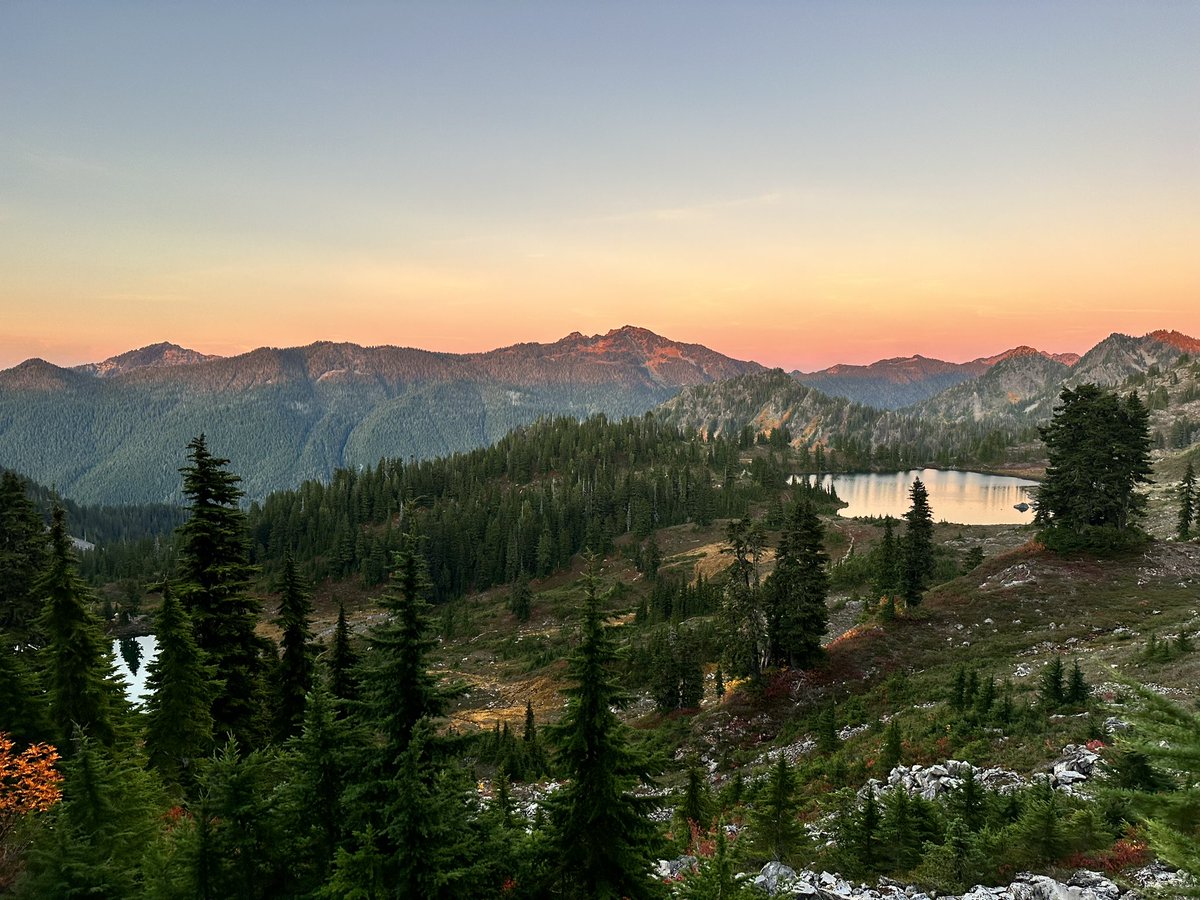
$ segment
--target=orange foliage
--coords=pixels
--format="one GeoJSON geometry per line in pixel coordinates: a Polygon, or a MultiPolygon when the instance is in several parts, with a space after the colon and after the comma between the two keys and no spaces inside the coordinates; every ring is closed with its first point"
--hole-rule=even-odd
{"type": "Polygon", "coordinates": [[[44,811],[54,805],[61,797],[60,783],[62,777],[55,767],[59,755],[56,749],[48,744],[35,744],[18,753],[14,753],[14,743],[6,734],[0,733],[0,821],[35,811],[44,811]]]}
{"type": "Polygon", "coordinates": [[[20,819],[27,814],[48,810],[61,799],[61,775],[55,767],[59,754],[53,746],[46,744],[35,744],[18,753],[14,750],[15,744],[7,734],[0,733],[0,893],[10,885],[18,871],[23,848],[14,843],[13,833],[20,819]]]}

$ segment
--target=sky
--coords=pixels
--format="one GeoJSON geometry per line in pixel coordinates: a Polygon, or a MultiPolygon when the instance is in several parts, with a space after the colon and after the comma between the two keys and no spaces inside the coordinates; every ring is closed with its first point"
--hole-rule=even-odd
{"type": "Polygon", "coordinates": [[[1110,333],[1172,328],[1200,337],[1200,10],[1198,2],[905,2],[809,0],[782,2],[494,2],[73,2],[0,1],[0,368],[36,355],[67,366],[165,340],[219,355],[328,339],[463,352],[637,325],[740,358],[802,370],[915,354],[962,361],[1027,343],[1052,352],[1083,351],[1110,333]]]}

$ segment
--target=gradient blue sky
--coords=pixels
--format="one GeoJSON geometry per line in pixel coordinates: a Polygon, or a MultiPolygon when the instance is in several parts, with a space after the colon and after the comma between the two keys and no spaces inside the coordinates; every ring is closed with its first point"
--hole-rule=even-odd
{"type": "Polygon", "coordinates": [[[829,3],[132,3],[0,2],[0,367],[36,355],[67,365],[165,339],[215,353],[328,339],[463,351],[637,324],[743,358],[803,369],[915,353],[964,360],[1022,343],[1080,352],[1115,329],[1139,334],[1158,327],[1200,332],[1200,3],[829,3]]]}

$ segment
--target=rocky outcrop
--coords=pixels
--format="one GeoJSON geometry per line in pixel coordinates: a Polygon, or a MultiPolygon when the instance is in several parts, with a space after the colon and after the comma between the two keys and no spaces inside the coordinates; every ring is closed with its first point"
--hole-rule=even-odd
{"type": "Polygon", "coordinates": [[[1099,755],[1084,745],[1067,745],[1047,772],[1039,772],[1028,778],[1016,772],[996,767],[980,768],[962,760],[948,760],[944,763],[930,766],[898,766],[890,771],[886,780],[871,779],[857,792],[860,799],[870,792],[879,798],[896,789],[902,789],[912,796],[919,796],[927,800],[939,800],[961,787],[964,779],[972,772],[979,787],[1001,793],[1010,793],[1038,780],[1048,780],[1053,787],[1067,792],[1096,774],[1099,755]]]}
{"type": "MultiPolygon", "coordinates": [[[[823,900],[931,900],[931,895],[916,887],[882,879],[874,888],[861,884],[855,885],[835,874],[805,870],[798,873],[786,866],[775,862],[767,864],[757,876],[746,878],[769,897],[814,897],[823,900]]],[[[1125,889],[1099,873],[1087,870],[1078,870],[1064,883],[1043,875],[1024,873],[1017,875],[1009,885],[996,887],[976,886],[959,897],[939,894],[937,900],[1122,900],[1137,900],[1141,897],[1136,891],[1125,889]]],[[[1167,885],[1178,880],[1176,875],[1164,870],[1154,878],[1154,884],[1167,885]]]]}

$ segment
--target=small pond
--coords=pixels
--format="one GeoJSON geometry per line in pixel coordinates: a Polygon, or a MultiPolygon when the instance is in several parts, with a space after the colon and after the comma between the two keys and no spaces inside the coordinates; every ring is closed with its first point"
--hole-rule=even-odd
{"type": "Polygon", "coordinates": [[[117,674],[125,680],[127,698],[136,705],[141,705],[145,699],[143,695],[146,690],[147,666],[155,658],[158,648],[155,635],[143,635],[112,640],[112,651],[115,658],[117,674]]]}
{"type": "Polygon", "coordinates": [[[825,486],[832,484],[840,498],[850,505],[839,510],[840,517],[885,516],[901,517],[910,507],[909,491],[915,478],[920,478],[926,487],[934,520],[962,524],[1031,524],[1035,513],[1031,507],[1023,511],[1016,508],[1019,504],[1031,504],[1038,482],[1017,478],[954,470],[923,469],[892,473],[869,473],[821,476],[825,486]]]}

